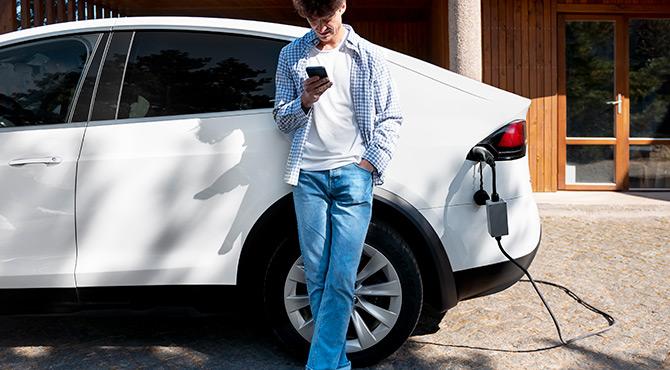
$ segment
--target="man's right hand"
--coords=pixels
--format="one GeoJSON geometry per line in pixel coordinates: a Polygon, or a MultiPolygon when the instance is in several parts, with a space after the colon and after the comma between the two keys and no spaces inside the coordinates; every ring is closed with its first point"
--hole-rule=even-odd
{"type": "Polygon", "coordinates": [[[320,97],[326,90],[332,86],[332,82],[327,78],[321,78],[317,76],[314,76],[307,79],[303,82],[303,92],[301,96],[301,101],[303,109],[307,111],[311,108],[314,103],[318,101],[320,97]]]}

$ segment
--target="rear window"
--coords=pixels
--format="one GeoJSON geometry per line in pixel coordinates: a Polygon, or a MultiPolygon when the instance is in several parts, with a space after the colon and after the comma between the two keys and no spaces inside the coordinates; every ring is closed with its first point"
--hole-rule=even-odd
{"type": "Polygon", "coordinates": [[[278,54],[286,42],[249,36],[198,32],[158,31],[147,31],[135,33],[126,69],[118,115],[118,119],[230,111],[273,107],[274,79],[278,54]]]}
{"type": "Polygon", "coordinates": [[[94,47],[98,35],[74,36],[28,43],[0,50],[0,127],[6,127],[65,123],[80,79],[86,63],[94,47]]]}

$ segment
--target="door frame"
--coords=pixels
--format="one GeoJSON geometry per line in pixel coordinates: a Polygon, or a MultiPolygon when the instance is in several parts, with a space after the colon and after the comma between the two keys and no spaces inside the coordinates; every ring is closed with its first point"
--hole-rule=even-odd
{"type": "MultiPolygon", "coordinates": [[[[574,8],[575,11],[558,13],[557,29],[558,65],[558,190],[604,190],[629,191],[630,145],[648,145],[659,144],[670,145],[670,139],[648,138],[630,138],[629,66],[629,36],[628,29],[630,19],[670,19],[670,6],[659,6],[659,10],[653,13],[647,12],[618,12],[596,13],[581,12],[574,8]],[[622,113],[616,115],[615,134],[615,139],[589,138],[567,138],[566,63],[566,53],[565,26],[566,22],[576,20],[591,21],[610,20],[615,22],[615,90],[622,95],[622,113]],[[614,184],[569,184],[565,182],[567,144],[596,145],[615,145],[614,160],[614,184]]],[[[646,191],[661,190],[665,191],[669,189],[639,189],[646,191]]]]}
{"type": "MultiPolygon", "coordinates": [[[[626,25],[627,20],[622,15],[596,14],[558,14],[558,48],[559,52],[558,69],[558,158],[559,181],[558,190],[627,190],[628,158],[628,123],[628,97],[627,54],[626,25]],[[566,92],[567,88],[565,24],[569,21],[600,21],[613,21],[615,26],[614,53],[615,67],[613,101],[617,93],[622,94],[621,114],[615,113],[615,119],[614,138],[567,138],[567,105],[566,92]],[[567,145],[614,145],[614,184],[570,184],[566,182],[567,145]]],[[[614,105],[611,109],[617,109],[614,105]]]]}

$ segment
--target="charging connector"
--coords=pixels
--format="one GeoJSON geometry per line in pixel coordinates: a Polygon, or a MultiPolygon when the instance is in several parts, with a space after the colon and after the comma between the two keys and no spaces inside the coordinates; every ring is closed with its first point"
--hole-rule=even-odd
{"type": "Polygon", "coordinates": [[[508,229],[507,204],[504,200],[500,199],[496,201],[490,200],[486,201],[486,208],[489,234],[494,238],[503,236],[509,234],[508,229]]]}
{"type": "MultiPolygon", "coordinates": [[[[488,231],[491,236],[496,239],[499,249],[504,256],[524,273],[532,285],[548,312],[555,326],[555,327],[562,346],[584,338],[601,334],[608,330],[615,324],[615,320],[608,314],[589,305],[584,305],[589,309],[603,316],[608,322],[608,327],[598,331],[578,336],[567,340],[563,338],[559,324],[550,307],[543,296],[529,272],[508,254],[504,249],[501,241],[502,237],[509,234],[508,225],[507,204],[497,193],[495,157],[490,151],[483,147],[477,146],[469,152],[468,159],[478,161],[480,165],[480,189],[473,197],[476,204],[481,205],[486,205],[487,221],[488,231]],[[483,188],[482,163],[488,164],[492,172],[492,191],[490,199],[488,201],[488,195],[483,188]]],[[[541,282],[550,285],[558,285],[546,282],[541,282]]],[[[580,303],[585,304],[580,299],[580,303]]]]}

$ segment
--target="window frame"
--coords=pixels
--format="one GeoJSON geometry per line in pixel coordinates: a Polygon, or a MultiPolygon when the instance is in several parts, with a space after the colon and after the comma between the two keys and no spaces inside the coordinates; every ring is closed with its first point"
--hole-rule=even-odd
{"type": "MultiPolygon", "coordinates": [[[[230,110],[225,110],[214,112],[191,113],[144,117],[119,118],[119,110],[125,84],[128,67],[138,31],[139,32],[176,32],[194,34],[207,34],[221,36],[230,36],[272,41],[288,45],[291,41],[279,36],[275,37],[263,36],[240,32],[204,30],[189,28],[170,28],[161,27],[157,28],[120,28],[109,32],[109,40],[111,40],[115,32],[132,32],[128,48],[128,52],[121,79],[121,83],[117,99],[116,113],[114,119],[100,120],[91,120],[89,115],[89,125],[103,125],[123,123],[131,123],[198,118],[207,118],[224,117],[233,115],[266,113],[272,111],[273,107],[230,110]]],[[[97,95],[97,87],[105,65],[108,60],[107,51],[109,47],[109,41],[96,79],[96,88],[91,103],[91,107],[94,106],[97,95]]],[[[276,65],[273,73],[271,73],[273,83],[275,83],[276,65]]],[[[274,95],[271,100],[274,101],[274,95]]],[[[278,59],[279,54],[275,57],[278,59]]]]}
{"type": "Polygon", "coordinates": [[[75,108],[80,96],[82,87],[91,65],[92,61],[99,49],[100,40],[105,32],[93,30],[86,30],[82,32],[53,35],[26,40],[23,40],[19,42],[6,44],[1,46],[0,50],[4,51],[10,49],[34,45],[39,45],[57,40],[58,41],[73,40],[81,42],[77,37],[88,36],[94,36],[95,40],[91,49],[87,49],[88,55],[76,84],[63,122],[46,124],[24,125],[5,127],[0,127],[0,132],[9,132],[29,130],[81,126],[72,124],[72,118],[75,108]]]}

